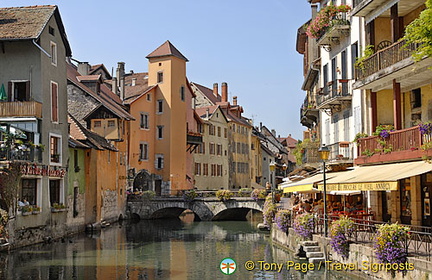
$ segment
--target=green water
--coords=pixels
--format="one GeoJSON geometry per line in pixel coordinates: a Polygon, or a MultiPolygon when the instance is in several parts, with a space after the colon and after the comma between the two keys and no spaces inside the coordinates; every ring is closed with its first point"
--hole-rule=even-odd
{"type": "Polygon", "coordinates": [[[0,256],[0,279],[149,279],[316,279],[347,279],[322,270],[304,273],[286,269],[286,261],[292,260],[297,263],[290,254],[271,244],[268,233],[257,230],[255,223],[234,221],[208,222],[183,222],[179,220],[154,220],[122,225],[116,224],[104,229],[98,234],[77,236],[49,244],[43,244],[24,248],[0,256]],[[224,275],[220,269],[221,260],[228,257],[234,259],[238,267],[232,275],[224,275]],[[248,271],[245,267],[246,261],[253,261],[255,269],[248,271]],[[285,264],[279,273],[275,264],[285,264]]]}

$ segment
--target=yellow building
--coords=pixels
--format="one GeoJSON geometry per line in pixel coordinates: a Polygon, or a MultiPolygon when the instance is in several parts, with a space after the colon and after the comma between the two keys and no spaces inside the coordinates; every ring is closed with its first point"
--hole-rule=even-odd
{"type": "Polygon", "coordinates": [[[148,190],[153,190],[158,194],[175,194],[181,190],[189,189],[192,178],[187,177],[187,149],[188,113],[192,110],[191,105],[192,93],[186,77],[186,65],[187,59],[167,40],[166,42],[148,55],[148,73],[133,74],[126,76],[125,97],[125,103],[130,107],[130,113],[137,119],[131,125],[129,161],[130,167],[135,170],[133,185],[135,189],[148,190]]]}
{"type": "Polygon", "coordinates": [[[228,148],[229,144],[228,137],[228,121],[225,115],[217,105],[196,108],[196,113],[203,121],[200,132],[202,133],[203,142],[195,149],[194,158],[194,166],[195,186],[200,190],[208,190],[229,189],[228,154],[228,148]]]}

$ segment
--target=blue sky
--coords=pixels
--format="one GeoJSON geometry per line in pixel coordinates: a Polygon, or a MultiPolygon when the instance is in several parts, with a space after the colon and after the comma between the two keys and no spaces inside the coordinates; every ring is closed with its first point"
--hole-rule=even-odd
{"type": "Polygon", "coordinates": [[[119,60],[126,62],[126,71],[142,72],[147,71],[147,61],[144,57],[168,39],[188,58],[187,73],[189,80],[211,88],[214,82],[227,82],[230,101],[233,96],[238,96],[238,102],[244,109],[244,116],[254,119],[256,127],[261,122],[269,128],[275,128],[278,135],[285,137],[289,134],[298,139],[302,137],[303,128],[299,122],[299,111],[305,95],[300,88],[303,82],[302,69],[302,56],[295,51],[297,29],[310,18],[310,6],[306,0],[269,0],[265,1],[249,0],[162,0],[84,1],[80,0],[66,1],[3,0],[0,5],[4,7],[52,4],[58,5],[72,49],[73,58],[95,64],[104,63],[110,72],[119,60]]]}

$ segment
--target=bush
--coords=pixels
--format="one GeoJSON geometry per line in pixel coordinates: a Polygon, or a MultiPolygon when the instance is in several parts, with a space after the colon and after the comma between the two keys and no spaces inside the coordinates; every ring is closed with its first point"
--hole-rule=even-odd
{"type": "Polygon", "coordinates": [[[406,263],[408,254],[405,245],[409,235],[410,228],[394,223],[396,224],[387,224],[379,225],[374,242],[374,248],[376,251],[376,256],[381,262],[386,263],[406,263]]]}
{"type": "Polygon", "coordinates": [[[219,200],[223,201],[231,199],[233,197],[233,193],[229,190],[219,190],[216,192],[216,196],[219,200]]]}
{"type": "Polygon", "coordinates": [[[194,200],[198,195],[195,190],[192,189],[192,190],[185,191],[183,194],[183,198],[186,202],[190,202],[194,200]]]}
{"type": "Polygon", "coordinates": [[[291,211],[289,210],[279,210],[276,214],[274,220],[277,225],[281,231],[287,232],[289,227],[291,224],[291,211]]]}
{"type": "Polygon", "coordinates": [[[348,236],[354,232],[354,222],[346,216],[342,216],[339,220],[333,221],[331,225],[330,234],[331,239],[330,244],[334,251],[345,259],[348,258],[349,250],[349,245],[348,236]]]}
{"type": "Polygon", "coordinates": [[[274,218],[277,211],[276,205],[273,203],[271,197],[267,196],[266,200],[263,207],[263,216],[264,224],[268,225],[269,227],[273,222],[274,218]]]}
{"type": "Polygon", "coordinates": [[[149,199],[149,200],[154,198],[156,194],[155,192],[151,190],[146,190],[148,191],[144,191],[139,195],[144,199],[149,199]]]}
{"type": "Polygon", "coordinates": [[[299,236],[310,239],[312,237],[312,233],[314,228],[315,219],[313,215],[313,214],[308,213],[304,213],[304,214],[297,215],[294,220],[293,227],[294,230],[299,236]]]}
{"type": "Polygon", "coordinates": [[[250,197],[254,199],[254,200],[265,199],[267,195],[267,191],[264,189],[255,189],[251,192],[250,197]]]}
{"type": "Polygon", "coordinates": [[[250,196],[250,195],[252,191],[252,189],[250,188],[241,188],[238,192],[238,196],[242,197],[246,197],[250,196]]]}

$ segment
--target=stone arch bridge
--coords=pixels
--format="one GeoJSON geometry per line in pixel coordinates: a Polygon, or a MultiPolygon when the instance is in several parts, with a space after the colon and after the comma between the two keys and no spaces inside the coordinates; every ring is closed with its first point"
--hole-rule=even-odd
{"type": "Polygon", "coordinates": [[[190,202],[185,201],[183,198],[162,198],[144,199],[140,198],[128,199],[127,210],[132,218],[149,219],[169,218],[178,217],[184,211],[188,209],[192,211],[195,215],[195,219],[203,221],[220,220],[245,220],[247,214],[250,210],[263,211],[264,200],[260,200],[256,201],[250,198],[239,197],[225,201],[221,201],[216,198],[198,198],[190,202]]]}

